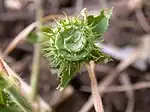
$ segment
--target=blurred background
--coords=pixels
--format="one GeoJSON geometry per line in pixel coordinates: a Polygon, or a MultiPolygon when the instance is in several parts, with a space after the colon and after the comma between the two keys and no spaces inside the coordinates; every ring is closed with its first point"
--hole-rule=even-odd
{"type": "MultiPolygon", "coordinates": [[[[82,8],[87,8],[90,14],[98,14],[102,8],[113,8],[113,14],[111,18],[109,28],[102,38],[104,38],[104,52],[112,56],[113,61],[109,62],[106,64],[98,64],[95,69],[96,75],[98,82],[99,82],[114,69],[123,60],[130,58],[128,54],[135,54],[139,57],[135,60],[133,66],[132,64],[124,70],[122,74],[125,74],[125,78],[116,78],[110,86],[108,87],[103,96],[103,101],[105,112],[149,112],[150,108],[150,87],[150,71],[149,67],[150,45],[150,0],[42,0],[42,5],[43,15],[52,17],[61,14],[65,11],[68,15],[79,14],[82,8]]],[[[59,83],[55,73],[50,67],[45,58],[41,56],[40,61],[40,77],[38,83],[38,92],[49,105],[57,112],[79,112],[86,102],[91,94],[90,91],[90,81],[88,77],[87,71],[83,68],[79,74],[73,79],[68,87],[62,92],[56,89],[59,83]]],[[[6,49],[9,44],[14,40],[17,35],[36,20],[36,0],[0,0],[0,54],[3,55],[3,53],[6,49]]],[[[29,83],[33,54],[33,44],[32,44],[24,39],[21,39],[15,47],[5,58],[6,62],[10,65],[12,69],[20,75],[23,79],[25,81],[29,83]]],[[[94,112],[93,107],[89,112],[94,112]]]]}

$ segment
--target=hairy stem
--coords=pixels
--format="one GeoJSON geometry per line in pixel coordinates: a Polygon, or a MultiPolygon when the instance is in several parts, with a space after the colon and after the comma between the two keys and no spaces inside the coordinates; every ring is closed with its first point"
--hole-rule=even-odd
{"type": "Polygon", "coordinates": [[[0,105],[5,105],[4,99],[3,92],[4,91],[0,90],[0,105]]]}
{"type": "Polygon", "coordinates": [[[13,101],[25,112],[32,112],[32,109],[30,103],[28,102],[27,101],[23,96],[22,97],[20,93],[19,95],[19,93],[16,89],[16,87],[15,89],[12,85],[12,87],[6,88],[3,90],[6,92],[10,95],[13,101]]]}
{"type": "MultiPolygon", "coordinates": [[[[32,112],[32,107],[28,101],[22,96],[15,86],[16,85],[13,79],[10,78],[5,72],[1,70],[0,73],[0,77],[1,87],[0,89],[2,90],[1,93],[1,97],[3,97],[2,92],[3,91],[9,94],[13,102],[15,102],[18,106],[23,112],[32,112]]],[[[4,98],[2,102],[1,100],[1,103],[6,104],[4,101],[4,98]]]]}

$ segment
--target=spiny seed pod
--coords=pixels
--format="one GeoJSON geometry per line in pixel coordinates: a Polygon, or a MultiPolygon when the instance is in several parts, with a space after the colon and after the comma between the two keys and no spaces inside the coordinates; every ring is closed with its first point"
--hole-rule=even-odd
{"type": "Polygon", "coordinates": [[[70,18],[66,17],[66,19],[58,21],[57,23],[57,27],[53,28],[46,28],[46,26],[44,31],[43,29],[44,38],[42,42],[42,45],[43,53],[47,58],[50,62],[52,66],[59,69],[59,71],[58,75],[61,79],[59,87],[62,89],[66,87],[68,83],[77,71],[79,71],[82,64],[87,63],[91,60],[93,60],[96,62],[103,61],[104,59],[108,59],[108,56],[102,53],[98,47],[94,44],[99,40],[99,41],[103,40],[99,38],[106,30],[108,26],[108,23],[111,13],[112,10],[102,10],[99,16],[93,17],[95,16],[88,16],[81,19],[77,18],[70,18]]]}

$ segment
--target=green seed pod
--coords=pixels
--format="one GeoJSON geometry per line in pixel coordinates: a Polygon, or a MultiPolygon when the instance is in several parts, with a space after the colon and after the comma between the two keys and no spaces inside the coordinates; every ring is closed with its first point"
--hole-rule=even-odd
{"type": "Polygon", "coordinates": [[[52,66],[58,68],[59,70],[59,74],[58,74],[61,80],[59,87],[62,89],[66,87],[68,83],[77,71],[79,71],[82,64],[91,61],[89,60],[93,60],[97,62],[108,58],[108,56],[102,53],[99,48],[95,45],[98,39],[103,40],[98,37],[102,35],[103,31],[98,32],[98,28],[99,28],[103,29],[99,26],[98,25],[102,23],[100,22],[106,22],[101,25],[105,24],[105,27],[109,26],[108,25],[108,21],[110,17],[106,16],[105,17],[104,11],[105,10],[101,11],[101,15],[97,16],[98,17],[90,16],[86,17],[86,19],[72,18],[71,19],[67,17],[67,18],[58,22],[57,23],[57,27],[53,28],[47,28],[45,27],[43,31],[44,37],[42,44],[43,53],[47,58],[50,62],[52,66]]]}

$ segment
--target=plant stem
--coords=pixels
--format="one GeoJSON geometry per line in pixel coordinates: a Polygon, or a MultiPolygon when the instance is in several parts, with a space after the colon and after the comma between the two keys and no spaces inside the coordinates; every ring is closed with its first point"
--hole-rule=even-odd
{"type": "MultiPolygon", "coordinates": [[[[2,71],[7,72],[5,73],[11,77],[14,77],[18,79],[20,83],[18,86],[19,86],[19,90],[18,90],[21,94],[19,95],[24,96],[24,98],[30,98],[28,97],[31,91],[31,87],[25,82],[24,81],[23,79],[22,79],[13,71],[12,70],[4,61],[0,56],[0,76],[2,75],[1,72],[2,71]]],[[[39,96],[38,95],[37,99],[40,106],[40,108],[41,112],[52,112],[52,107],[51,107],[39,96]]],[[[37,105],[36,105],[29,103],[29,104],[33,110],[36,110],[37,109],[37,105]]],[[[14,85],[14,81],[10,84],[13,85],[14,85]]],[[[6,86],[7,84],[8,83],[4,84],[6,86]]],[[[26,101],[29,100],[31,99],[27,99],[26,101]]],[[[8,82],[8,81],[9,80],[5,81],[8,82]]]]}
{"type": "Polygon", "coordinates": [[[94,70],[95,66],[95,65],[94,61],[90,61],[90,62],[91,63],[87,64],[86,65],[89,75],[91,82],[91,87],[93,99],[93,101],[96,112],[104,112],[103,106],[102,103],[101,96],[100,96],[97,82],[94,70]]]}
{"type": "Polygon", "coordinates": [[[4,99],[3,92],[4,91],[0,90],[0,105],[5,105],[4,99]]]}
{"type": "MultiPolygon", "coordinates": [[[[9,77],[5,72],[1,71],[0,72],[0,76],[1,86],[0,84],[1,88],[2,91],[0,91],[1,93],[1,97],[3,97],[2,92],[3,91],[9,94],[13,102],[15,102],[19,107],[22,111],[27,112],[32,112],[32,107],[28,101],[22,96],[15,86],[14,80],[9,77]]],[[[4,101],[4,100],[3,98],[3,103],[6,104],[4,101]]]]}
{"type": "Polygon", "coordinates": [[[16,87],[15,89],[12,85],[11,87],[5,88],[4,91],[8,93],[11,97],[14,102],[25,112],[32,112],[31,104],[30,106],[29,104],[31,103],[27,102],[27,101],[24,97],[20,96],[22,95],[20,94],[19,93],[16,89],[16,87]]]}
{"type": "Polygon", "coordinates": [[[77,11],[75,11],[77,14],[80,13],[81,9],[82,11],[83,5],[84,0],[76,0],[76,9],[75,10],[77,11]]]}
{"type": "MultiPolygon", "coordinates": [[[[39,44],[37,42],[34,47],[34,52],[33,59],[32,68],[31,81],[31,85],[32,89],[31,94],[31,99],[34,100],[35,100],[37,92],[37,84],[39,76],[39,70],[40,56],[40,50],[41,48],[39,44]]],[[[42,0],[36,0],[36,5],[37,11],[36,15],[37,15],[36,19],[38,23],[36,30],[37,39],[38,37],[39,39],[39,34],[41,25],[42,23],[41,24],[42,14],[42,5],[41,7],[42,0]]]]}
{"type": "Polygon", "coordinates": [[[34,100],[35,100],[37,91],[37,83],[39,75],[39,69],[40,55],[40,45],[37,44],[34,46],[35,48],[33,59],[32,68],[31,83],[31,89],[32,87],[31,94],[31,99],[34,100]]]}

